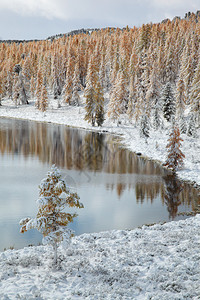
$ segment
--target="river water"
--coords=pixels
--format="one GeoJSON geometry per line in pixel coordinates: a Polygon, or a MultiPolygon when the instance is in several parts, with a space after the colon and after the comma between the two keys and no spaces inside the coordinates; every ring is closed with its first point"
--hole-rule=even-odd
{"type": "Polygon", "coordinates": [[[71,188],[78,193],[85,208],[77,210],[78,216],[70,226],[74,230],[76,235],[84,233],[104,231],[114,229],[131,229],[141,225],[164,221],[177,220],[185,217],[181,213],[195,210],[200,203],[200,198],[197,190],[185,183],[180,182],[157,164],[144,159],[121,147],[113,136],[106,134],[102,134],[71,128],[61,125],[10,119],[0,118],[0,245],[0,251],[11,246],[17,249],[29,245],[36,245],[42,241],[41,234],[32,229],[21,235],[19,223],[20,219],[27,217],[34,217],[37,213],[36,201],[38,197],[38,186],[50,168],[53,163],[61,170],[62,177],[71,188]]]}

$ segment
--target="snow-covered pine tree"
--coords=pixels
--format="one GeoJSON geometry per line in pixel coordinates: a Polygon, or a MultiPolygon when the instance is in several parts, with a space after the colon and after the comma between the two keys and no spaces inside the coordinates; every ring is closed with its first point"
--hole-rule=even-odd
{"type": "Polygon", "coordinates": [[[162,91],[161,92],[161,100],[163,104],[163,113],[164,117],[167,121],[171,121],[175,114],[175,102],[173,90],[172,86],[170,82],[168,82],[164,87],[162,91]]]}
{"type": "Polygon", "coordinates": [[[80,199],[77,193],[71,193],[67,187],[64,180],[61,179],[61,175],[59,170],[54,164],[51,169],[47,174],[47,177],[42,180],[39,187],[39,197],[37,201],[38,208],[38,212],[35,218],[32,219],[28,218],[20,220],[21,230],[21,234],[30,229],[37,229],[43,236],[43,243],[52,245],[54,250],[54,264],[57,264],[57,250],[58,244],[62,241],[68,243],[73,234],[71,230],[66,226],[78,215],[75,213],[68,213],[64,210],[68,207],[71,208],[75,207],[78,208],[83,208],[83,204],[78,200],[80,199]]]}
{"type": "Polygon", "coordinates": [[[171,169],[175,173],[179,168],[183,166],[183,160],[185,157],[180,148],[181,146],[181,141],[183,141],[183,140],[180,136],[180,132],[178,127],[175,123],[172,127],[172,131],[169,136],[168,141],[168,143],[166,147],[168,149],[168,153],[166,161],[164,165],[171,169]]]}

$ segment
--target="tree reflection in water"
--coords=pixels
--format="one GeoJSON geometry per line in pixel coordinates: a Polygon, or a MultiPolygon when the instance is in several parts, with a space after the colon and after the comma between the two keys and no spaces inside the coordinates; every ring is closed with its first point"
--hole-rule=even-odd
{"type": "Polygon", "coordinates": [[[182,197],[181,193],[183,189],[183,184],[173,175],[167,175],[163,177],[164,181],[163,198],[165,204],[166,204],[168,212],[169,212],[169,218],[174,219],[176,216],[178,211],[178,207],[181,203],[181,199],[182,197]]]}
{"type": "Polygon", "coordinates": [[[69,170],[73,169],[88,174],[88,180],[90,180],[89,172],[103,172],[109,174],[117,174],[121,175],[133,174],[137,174],[137,178],[136,182],[122,181],[120,176],[118,176],[117,182],[107,182],[106,187],[111,190],[115,189],[119,199],[126,189],[135,189],[136,199],[137,203],[141,203],[148,202],[153,203],[159,194],[164,206],[165,204],[169,213],[169,218],[174,219],[178,212],[178,207],[182,204],[189,206],[190,204],[194,211],[200,202],[198,191],[192,188],[187,184],[179,182],[176,177],[172,176],[160,166],[151,161],[146,160],[127,150],[122,148],[116,143],[116,139],[110,135],[74,129],[63,126],[25,121],[0,119],[0,151],[3,155],[6,152],[14,155],[21,154],[25,157],[32,156],[37,156],[42,163],[55,164],[59,167],[69,170]]]}

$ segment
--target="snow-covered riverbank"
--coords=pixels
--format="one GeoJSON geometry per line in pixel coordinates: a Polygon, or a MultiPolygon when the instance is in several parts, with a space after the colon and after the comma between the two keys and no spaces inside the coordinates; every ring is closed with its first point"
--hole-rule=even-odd
{"type": "Polygon", "coordinates": [[[145,300],[149,299],[160,300],[186,299],[190,300],[199,299],[200,293],[200,215],[180,221],[167,223],[163,225],[158,224],[153,226],[140,228],[129,231],[114,231],[82,235],[74,238],[68,248],[59,247],[59,254],[60,266],[58,270],[52,268],[53,253],[51,247],[42,246],[26,248],[19,250],[9,250],[0,254],[0,299],[51,299],[55,300],[62,299],[110,299],[115,300],[119,299],[130,300],[138,299],[145,300]]]}
{"type": "MultiPolygon", "coordinates": [[[[93,127],[84,120],[85,112],[84,106],[79,107],[62,104],[58,110],[57,105],[57,100],[50,99],[48,111],[44,113],[36,109],[34,105],[34,101],[30,101],[30,105],[15,107],[12,101],[8,100],[2,101],[2,105],[0,108],[0,117],[8,117],[47,122],[58,124],[62,124],[74,127],[83,128],[90,130],[103,131],[109,132],[109,133],[121,136],[123,144],[130,150],[134,152],[139,152],[143,155],[151,159],[158,161],[162,163],[165,162],[167,154],[166,146],[168,137],[168,130],[158,131],[154,131],[152,128],[150,132],[150,137],[147,142],[140,136],[139,129],[129,123],[128,119],[122,121],[118,127],[116,123],[111,122],[107,117],[102,127],[93,127]]],[[[197,132],[197,137],[195,138],[183,134],[182,137],[184,141],[182,144],[182,151],[185,155],[184,164],[184,169],[177,171],[178,177],[184,180],[194,182],[200,186],[200,140],[199,138],[200,132],[197,132]]]]}

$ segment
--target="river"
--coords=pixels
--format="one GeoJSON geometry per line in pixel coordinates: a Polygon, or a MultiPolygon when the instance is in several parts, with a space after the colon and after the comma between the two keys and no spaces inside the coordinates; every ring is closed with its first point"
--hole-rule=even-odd
{"type": "Polygon", "coordinates": [[[181,213],[193,211],[200,203],[200,197],[197,190],[189,185],[178,180],[159,165],[143,158],[121,147],[116,138],[108,134],[97,133],[89,131],[71,128],[61,125],[2,118],[0,118],[0,233],[0,251],[11,246],[17,249],[25,246],[41,244],[42,236],[35,230],[30,230],[24,234],[20,233],[19,220],[26,217],[34,217],[37,212],[36,201],[38,197],[38,186],[40,182],[46,175],[52,164],[56,164],[61,171],[62,176],[73,191],[78,192],[85,209],[77,210],[78,216],[70,226],[74,230],[76,235],[84,233],[95,232],[116,229],[132,229],[140,225],[175,220],[186,218],[181,213]]]}

